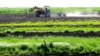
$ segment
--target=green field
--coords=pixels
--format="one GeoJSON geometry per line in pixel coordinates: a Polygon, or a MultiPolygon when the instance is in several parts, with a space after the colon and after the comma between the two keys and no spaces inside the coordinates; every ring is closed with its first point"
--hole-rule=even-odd
{"type": "Polygon", "coordinates": [[[52,22],[54,21],[42,22],[30,22],[16,23],[1,23],[0,26],[0,31],[1,33],[9,31],[10,32],[17,32],[15,31],[20,32],[63,32],[67,31],[72,32],[76,31],[91,32],[91,31],[95,32],[99,32],[100,30],[100,22],[99,24],[100,21],[92,20],[90,21],[64,21],[62,22],[58,21],[52,22]]]}
{"type": "Polygon", "coordinates": [[[29,8],[0,8],[0,14],[22,14],[29,13],[29,8]]]}
{"type": "MultiPolygon", "coordinates": [[[[75,55],[86,55],[99,54],[100,52],[100,43],[99,39],[100,41],[100,36],[96,37],[98,36],[91,37],[93,36],[89,37],[84,37],[80,36],[82,37],[74,36],[55,36],[51,35],[47,36],[46,35],[42,36],[37,36],[39,35],[33,36],[28,36],[30,37],[20,35],[16,36],[17,35],[8,35],[5,37],[1,37],[0,40],[0,55],[7,56],[13,56],[17,55],[22,56],[26,56],[30,54],[31,55],[40,55],[44,56],[45,54],[62,55],[66,55],[70,56],[75,55]]],[[[9,32],[14,33],[27,32],[25,33],[30,32],[57,32],[55,33],[60,32],[70,31],[69,32],[81,31],[85,33],[93,31],[91,32],[99,32],[100,34],[100,23],[99,23],[100,21],[96,20],[81,21],[77,20],[78,21],[55,21],[39,22],[21,22],[5,23],[0,23],[0,33],[4,33],[8,32],[9,34],[9,32]]]]}
{"type": "MultiPolygon", "coordinates": [[[[62,36],[46,35],[46,34],[42,36],[37,36],[39,35],[33,36],[34,34],[32,36],[28,36],[27,38],[27,36],[19,35],[9,35],[14,33],[18,34],[17,33],[21,34],[21,32],[25,35],[26,33],[37,32],[41,33],[45,32],[58,33],[58,32],[63,33],[69,32],[72,33],[76,32],[77,33],[81,33],[79,34],[83,33],[87,34],[88,33],[100,33],[100,21],[98,20],[87,20],[83,21],[79,20],[73,21],[57,21],[56,19],[56,21],[36,22],[29,22],[31,21],[25,22],[16,22],[4,23],[0,23],[0,35],[1,33],[0,37],[0,55],[5,56],[26,56],[30,54],[30,55],[31,56],[31,54],[33,55],[37,55],[44,56],[45,54],[62,55],[69,55],[67,56],[76,55],[90,55],[92,56],[92,54],[100,54],[100,36],[96,37],[98,36],[93,36],[92,34],[91,38],[89,35],[89,37],[85,37],[81,36],[81,37],[71,35],[71,36],[62,36]],[[5,35],[2,34],[6,34],[6,36],[7,37],[1,37],[2,35],[5,36],[5,35]]],[[[35,13],[33,12],[29,12],[29,8],[0,8],[0,14],[26,14],[35,13]]],[[[91,10],[95,12],[99,12],[100,10],[100,8],[83,8],[79,7],[80,8],[51,8],[51,12],[73,12],[77,11],[86,12],[88,11],[89,13],[88,9],[91,11],[91,10]]]]}
{"type": "MultiPolygon", "coordinates": [[[[90,11],[99,12],[100,10],[100,8],[98,7],[74,7],[62,8],[56,7],[52,7],[50,8],[51,12],[55,12],[53,13],[57,12],[55,13],[62,12],[78,12],[76,11],[81,12],[79,11],[84,12],[92,12],[90,11]]],[[[0,14],[26,14],[35,13],[33,12],[29,12],[29,9],[31,8],[0,8],[0,14]]]]}
{"type": "Polygon", "coordinates": [[[91,12],[91,11],[95,12],[99,12],[100,11],[100,7],[70,7],[64,8],[54,7],[56,8],[51,8],[51,11],[54,12],[91,12]]]}
{"type": "Polygon", "coordinates": [[[60,36],[55,36],[57,37],[53,36],[46,36],[40,37],[36,36],[27,38],[24,38],[20,36],[19,37],[13,36],[7,36],[9,37],[1,38],[0,39],[0,55],[5,55],[3,56],[7,55],[7,56],[22,55],[32,54],[34,55],[36,54],[40,55],[44,55],[45,53],[48,54],[56,54],[54,55],[59,54],[65,54],[70,56],[71,55],[79,54],[82,55],[80,54],[84,55],[89,54],[94,54],[92,53],[97,54],[99,54],[100,52],[100,40],[99,42],[100,38],[98,37],[87,38],[81,37],[83,38],[77,37],[66,36],[68,37],[60,36]]]}

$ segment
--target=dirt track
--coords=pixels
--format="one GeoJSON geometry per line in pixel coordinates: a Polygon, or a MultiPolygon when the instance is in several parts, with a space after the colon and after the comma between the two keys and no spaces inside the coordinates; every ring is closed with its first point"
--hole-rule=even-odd
{"type": "Polygon", "coordinates": [[[45,17],[37,18],[35,17],[31,14],[0,14],[0,22],[18,22],[31,21],[36,21],[34,22],[39,21],[51,21],[49,20],[57,21],[55,20],[60,21],[73,20],[71,21],[80,20],[100,20],[100,17],[62,17],[58,18],[58,17],[44,18],[45,17]]]}

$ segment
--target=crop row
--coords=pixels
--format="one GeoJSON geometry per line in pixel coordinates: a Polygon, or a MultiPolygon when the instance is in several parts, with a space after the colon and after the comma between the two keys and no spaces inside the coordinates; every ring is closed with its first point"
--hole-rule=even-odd
{"type": "Polygon", "coordinates": [[[21,32],[25,31],[26,32],[63,32],[67,31],[72,32],[77,31],[90,32],[91,31],[95,32],[99,32],[100,30],[100,28],[98,27],[1,27],[0,30],[0,32],[7,32],[8,31],[13,32],[17,31],[21,32]]]}
{"type": "Polygon", "coordinates": [[[0,41],[1,45],[0,43],[0,53],[1,55],[12,56],[19,55],[17,56],[24,55],[24,56],[27,55],[25,56],[30,55],[44,55],[42,56],[49,54],[58,55],[56,54],[61,55],[67,55],[71,56],[72,55],[77,55],[75,54],[80,55],[86,55],[99,54],[100,52],[100,44],[99,46],[100,42],[100,38],[96,37],[92,38],[87,38],[71,37],[63,37],[65,36],[61,37],[61,36],[56,38],[53,36],[43,36],[43,38],[36,36],[34,37],[36,38],[24,38],[20,36],[21,37],[9,36],[6,38],[1,38],[0,41]],[[8,38],[9,37],[11,38],[8,38]]]}
{"type": "Polygon", "coordinates": [[[95,25],[99,26],[100,25],[99,21],[100,23],[100,21],[95,20],[92,20],[88,21],[55,21],[54,23],[54,21],[40,22],[29,22],[15,23],[0,23],[0,27],[6,26],[4,27],[8,26],[11,27],[24,26],[69,26],[67,25],[72,26],[70,25],[74,26],[77,25],[82,26],[80,25],[85,26],[94,26],[92,25],[96,26],[95,25]]]}
{"type": "Polygon", "coordinates": [[[22,36],[37,36],[35,35],[42,36],[47,35],[51,35],[55,36],[53,35],[58,36],[63,36],[61,35],[66,36],[100,36],[100,28],[78,28],[77,27],[75,28],[76,27],[72,28],[68,27],[70,28],[64,27],[40,27],[42,28],[36,27],[37,28],[31,27],[25,27],[23,28],[4,28],[0,29],[0,36],[4,37],[7,36],[12,35],[17,36],[21,35],[22,36]]]}

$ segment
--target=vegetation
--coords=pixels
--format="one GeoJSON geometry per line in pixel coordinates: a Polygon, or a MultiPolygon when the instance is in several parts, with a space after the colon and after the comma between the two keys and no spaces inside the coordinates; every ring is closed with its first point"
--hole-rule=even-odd
{"type": "Polygon", "coordinates": [[[93,21],[95,20],[91,21],[83,21],[85,22],[81,21],[69,21],[61,22],[57,21],[53,22],[52,21],[44,22],[30,22],[16,23],[1,23],[0,26],[0,32],[4,33],[5,32],[9,32],[7,31],[12,32],[17,32],[15,31],[20,32],[63,32],[67,31],[72,32],[78,31],[89,32],[93,31],[94,32],[99,32],[100,31],[99,28],[100,30],[100,25],[99,21],[93,21]]]}
{"type": "Polygon", "coordinates": [[[9,27],[13,27],[22,26],[27,26],[25,27],[30,26],[58,26],[58,25],[62,26],[66,26],[71,25],[69,26],[73,25],[71,26],[80,25],[85,25],[89,26],[96,25],[100,25],[99,21],[100,22],[99,20],[87,20],[89,21],[85,20],[85,21],[78,20],[76,21],[53,21],[39,22],[29,22],[31,21],[25,22],[20,22],[22,23],[18,22],[18,23],[15,22],[11,23],[13,22],[9,23],[0,23],[0,27],[7,27],[5,26],[9,27]]]}
{"type": "Polygon", "coordinates": [[[51,8],[51,11],[54,12],[92,12],[90,11],[95,12],[100,12],[100,7],[74,7],[62,8],[57,7],[55,8],[51,8]]]}
{"type": "MultiPolygon", "coordinates": [[[[51,8],[51,12],[57,12],[55,13],[60,12],[74,12],[78,11],[79,13],[79,11],[84,12],[90,12],[88,11],[92,12],[90,11],[99,12],[100,12],[100,8],[98,7],[74,7],[62,8],[54,7],[56,8],[51,7],[50,10],[51,8]],[[72,9],[73,9],[73,10],[72,11],[72,9]]],[[[0,14],[23,14],[27,13],[28,14],[33,12],[29,12],[29,8],[0,8],[0,14]]]]}
{"type": "Polygon", "coordinates": [[[0,38],[0,54],[3,55],[9,55],[7,56],[14,55],[12,56],[17,55],[26,55],[30,54],[34,55],[38,54],[39,55],[45,55],[45,53],[48,54],[56,54],[54,55],[59,54],[57,55],[62,54],[69,55],[82,54],[84,55],[89,54],[99,54],[100,52],[100,40],[99,42],[100,38],[99,37],[89,38],[83,38],[70,36],[66,37],[62,36],[56,36],[56,38],[53,36],[45,36],[41,37],[37,36],[29,38],[24,38],[20,36],[19,37],[13,36],[9,36],[6,38],[7,37],[3,38],[0,38]]]}
{"type": "Polygon", "coordinates": [[[28,13],[26,14],[30,13],[29,10],[29,8],[0,8],[0,14],[25,14],[28,13]]]}
{"type": "MultiPolygon", "coordinates": [[[[45,56],[46,54],[61,55],[66,55],[70,56],[75,55],[86,55],[99,54],[100,52],[100,40],[99,42],[100,38],[98,37],[85,37],[69,36],[36,36],[32,37],[34,36],[29,37],[17,36],[7,35],[9,36],[2,38],[1,36],[0,41],[0,55],[7,56],[14,56],[18,55],[19,56],[36,55],[45,56]]],[[[94,20],[92,21],[93,20],[89,21],[62,21],[64,22],[59,21],[55,21],[41,22],[30,22],[14,23],[0,23],[0,32],[2,33],[9,32],[7,33],[12,32],[13,34],[13,32],[17,33],[22,32],[67,32],[65,31],[72,32],[86,32],[84,33],[91,32],[99,32],[100,34],[100,25],[99,21],[94,20]]]]}
{"type": "MultiPolygon", "coordinates": [[[[15,36],[8,34],[5,38],[0,37],[0,55],[5,56],[24,56],[31,55],[29,56],[36,55],[45,56],[46,54],[61,55],[69,55],[67,56],[76,55],[85,55],[90,54],[88,55],[96,54],[100,54],[100,44],[99,46],[100,42],[100,37],[88,37],[90,38],[85,37],[69,36],[36,36],[32,37],[34,36],[29,37],[25,36],[24,37],[22,36],[15,36]]],[[[49,32],[54,33],[56,32],[65,33],[63,32],[68,33],[66,32],[74,33],[72,32],[81,33],[100,33],[100,21],[98,20],[82,21],[76,20],[78,21],[55,21],[39,22],[18,22],[14,23],[16,22],[6,23],[0,23],[0,36],[6,33],[18,33],[23,32],[25,35],[25,33],[38,32],[49,32]]],[[[0,14],[26,14],[35,13],[33,12],[29,12],[29,8],[0,8],[0,14]]],[[[100,8],[49,8],[51,9],[51,12],[73,12],[77,11],[86,12],[90,9],[95,12],[99,12],[100,10],[99,10],[100,8]],[[72,9],[74,10],[71,10],[72,9]]]]}

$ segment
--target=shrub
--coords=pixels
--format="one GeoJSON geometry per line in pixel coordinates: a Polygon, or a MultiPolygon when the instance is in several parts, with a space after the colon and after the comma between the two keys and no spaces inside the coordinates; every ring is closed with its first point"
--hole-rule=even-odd
{"type": "Polygon", "coordinates": [[[28,46],[26,45],[21,45],[20,50],[24,50],[23,51],[28,49],[28,46]]]}

